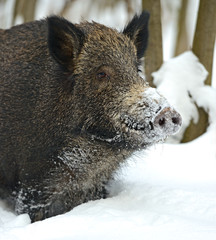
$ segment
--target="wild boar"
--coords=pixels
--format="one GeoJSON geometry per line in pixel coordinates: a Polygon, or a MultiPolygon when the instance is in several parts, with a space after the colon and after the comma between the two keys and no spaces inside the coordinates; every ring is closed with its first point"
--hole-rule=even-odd
{"type": "Polygon", "coordinates": [[[107,197],[106,184],[120,164],[136,150],[143,149],[175,133],[181,126],[181,117],[155,89],[149,87],[148,83],[139,74],[141,62],[147,46],[149,14],[145,11],[136,16],[126,26],[122,33],[95,22],[83,22],[79,24],[72,24],[65,19],[57,16],[51,16],[44,20],[31,22],[0,31],[0,196],[13,206],[17,214],[28,213],[32,221],[41,220],[70,210],[74,207],[89,200],[107,197]]]}

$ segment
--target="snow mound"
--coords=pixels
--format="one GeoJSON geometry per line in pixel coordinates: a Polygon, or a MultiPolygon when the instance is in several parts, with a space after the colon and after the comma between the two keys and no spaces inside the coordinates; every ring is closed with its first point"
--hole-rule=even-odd
{"type": "Polygon", "coordinates": [[[183,123],[181,131],[171,139],[174,141],[179,142],[181,139],[185,130],[189,124],[191,120],[197,123],[199,117],[196,105],[205,109],[206,112],[208,112],[211,124],[214,120],[216,115],[216,109],[213,105],[215,104],[216,100],[216,90],[209,86],[204,85],[204,82],[208,74],[204,66],[200,63],[198,59],[191,51],[188,51],[176,57],[165,62],[162,66],[158,71],[153,73],[154,82],[157,87],[159,92],[165,96],[168,100],[176,109],[181,115],[183,119],[183,123]]]}

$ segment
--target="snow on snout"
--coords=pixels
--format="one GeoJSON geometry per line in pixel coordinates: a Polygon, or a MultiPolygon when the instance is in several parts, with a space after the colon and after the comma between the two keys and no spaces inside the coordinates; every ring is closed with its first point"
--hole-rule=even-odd
{"type": "Polygon", "coordinates": [[[143,99],[144,99],[148,106],[145,110],[145,116],[151,116],[150,124],[152,125],[152,130],[157,133],[156,134],[157,136],[166,137],[170,135],[175,134],[180,128],[182,123],[182,119],[180,114],[172,108],[168,102],[156,89],[152,88],[147,88],[142,94],[143,99]]]}
{"type": "Polygon", "coordinates": [[[145,100],[151,108],[153,111],[154,109],[157,114],[158,109],[162,109],[170,106],[166,99],[154,88],[148,87],[142,94],[143,99],[145,99],[145,100]]]}

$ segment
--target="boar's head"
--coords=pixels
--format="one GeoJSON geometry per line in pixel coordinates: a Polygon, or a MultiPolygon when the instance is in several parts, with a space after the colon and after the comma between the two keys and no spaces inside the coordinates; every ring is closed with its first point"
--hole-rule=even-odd
{"type": "Polygon", "coordinates": [[[142,59],[147,46],[148,36],[148,26],[149,14],[145,11],[140,15],[134,17],[124,29],[122,32],[118,32],[101,24],[84,22],[79,25],[75,25],[57,17],[52,17],[48,18],[49,33],[48,39],[50,52],[53,57],[59,64],[62,74],[62,78],[65,83],[64,86],[65,96],[67,95],[72,107],[68,109],[70,118],[73,123],[71,128],[76,130],[82,134],[90,136],[95,139],[134,149],[141,148],[161,140],[177,132],[181,124],[181,117],[157,91],[149,86],[145,79],[141,77],[139,73],[142,59]]]}

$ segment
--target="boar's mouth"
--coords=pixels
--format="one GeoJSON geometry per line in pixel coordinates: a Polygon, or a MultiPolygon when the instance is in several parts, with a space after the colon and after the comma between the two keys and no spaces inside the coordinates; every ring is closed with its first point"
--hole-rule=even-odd
{"type": "Polygon", "coordinates": [[[145,141],[149,142],[156,142],[166,138],[167,137],[174,134],[180,129],[182,122],[182,120],[180,114],[174,110],[174,109],[169,106],[168,106],[161,108],[157,111],[150,117],[145,118],[140,121],[132,117],[127,114],[125,114],[121,116],[121,120],[122,124],[126,127],[126,132],[130,132],[130,131],[134,132],[139,135],[145,135],[145,141]]]}
{"type": "Polygon", "coordinates": [[[112,143],[125,144],[125,147],[137,148],[144,147],[151,145],[157,142],[162,141],[171,135],[175,134],[180,128],[182,122],[180,114],[173,109],[169,106],[161,107],[154,111],[154,114],[146,114],[139,116],[139,120],[133,116],[127,113],[122,113],[120,116],[120,125],[113,131],[104,131],[99,130],[96,126],[93,128],[88,128],[88,132],[91,136],[91,138],[112,143]]]}
{"type": "Polygon", "coordinates": [[[125,115],[121,117],[121,120],[124,125],[126,125],[126,127],[130,128],[128,129],[139,131],[143,131],[147,129],[152,130],[154,130],[154,127],[152,122],[150,121],[149,120],[148,124],[144,123],[142,123],[131,117],[127,115],[125,115]]]}

